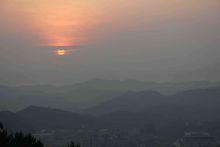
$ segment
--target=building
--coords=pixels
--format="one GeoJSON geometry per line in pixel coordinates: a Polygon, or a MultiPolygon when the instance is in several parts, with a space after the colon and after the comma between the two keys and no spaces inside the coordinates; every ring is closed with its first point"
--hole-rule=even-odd
{"type": "Polygon", "coordinates": [[[188,132],[186,133],[185,133],[184,137],[177,140],[174,144],[175,147],[220,147],[220,143],[216,140],[216,138],[212,136],[208,133],[204,132],[188,132]]]}

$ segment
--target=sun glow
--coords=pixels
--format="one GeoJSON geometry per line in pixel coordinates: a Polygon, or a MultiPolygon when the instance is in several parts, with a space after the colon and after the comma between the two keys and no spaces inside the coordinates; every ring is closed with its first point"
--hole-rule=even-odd
{"type": "Polygon", "coordinates": [[[12,2],[8,1],[7,4],[7,8],[11,8],[16,14],[20,14],[26,17],[25,19],[29,21],[33,28],[33,32],[35,32],[37,37],[39,35],[39,44],[43,46],[54,46],[58,47],[65,46],[78,46],[85,43],[88,39],[88,36],[86,35],[90,29],[94,28],[100,21],[101,3],[103,2],[92,0],[87,1],[57,0],[42,0],[22,1],[16,0],[12,2]]]}
{"type": "Polygon", "coordinates": [[[56,54],[60,56],[62,56],[66,55],[67,51],[63,49],[60,49],[56,51],[56,54]]]}

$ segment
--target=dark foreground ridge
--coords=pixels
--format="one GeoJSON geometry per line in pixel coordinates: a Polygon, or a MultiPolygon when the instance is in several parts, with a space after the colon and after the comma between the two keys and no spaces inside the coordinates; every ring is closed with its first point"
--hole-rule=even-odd
{"type": "Polygon", "coordinates": [[[44,146],[41,141],[37,139],[33,136],[30,134],[25,134],[22,132],[13,133],[9,133],[8,131],[4,129],[2,123],[0,123],[0,146],[3,147],[44,147],[44,146]]]}
{"type": "Polygon", "coordinates": [[[220,118],[219,114],[220,110],[220,87],[192,90],[176,93],[178,94],[167,96],[150,90],[135,92],[127,92],[124,94],[86,110],[86,114],[80,113],[75,113],[47,107],[31,106],[15,113],[7,111],[0,112],[0,121],[4,123],[6,128],[10,131],[17,132],[21,130],[24,132],[31,132],[33,136],[41,139],[45,146],[62,147],[72,140],[80,143],[81,147],[120,147],[124,146],[129,147],[138,147],[142,146],[151,147],[171,147],[178,139],[182,137],[185,132],[205,132],[216,137],[218,141],[220,137],[220,118]],[[96,115],[94,116],[87,115],[89,112],[96,115]]]}
{"type": "MultiPolygon", "coordinates": [[[[10,133],[5,129],[4,128],[2,123],[0,121],[0,147],[44,147],[43,143],[38,139],[37,139],[32,135],[30,133],[26,134],[22,132],[10,133]]],[[[80,144],[75,144],[72,140],[69,145],[66,146],[69,147],[80,147],[80,144]]]]}

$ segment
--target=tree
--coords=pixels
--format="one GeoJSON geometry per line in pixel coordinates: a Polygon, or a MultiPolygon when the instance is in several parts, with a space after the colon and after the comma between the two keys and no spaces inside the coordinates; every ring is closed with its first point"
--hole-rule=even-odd
{"type": "MultiPolygon", "coordinates": [[[[5,130],[2,123],[0,121],[0,147],[44,147],[44,146],[41,141],[37,139],[29,133],[30,134],[25,134],[22,132],[17,132],[13,134],[9,134],[7,130],[5,130]]],[[[72,140],[68,146],[69,147],[80,147],[80,145],[79,143],[75,144],[72,140]]]]}
{"type": "Polygon", "coordinates": [[[80,147],[80,146],[79,142],[78,144],[75,144],[72,140],[68,146],[69,147],[80,147]]]}
{"type": "Polygon", "coordinates": [[[9,147],[10,145],[11,137],[6,130],[1,130],[0,133],[0,146],[3,147],[9,147]]]}
{"type": "Polygon", "coordinates": [[[4,128],[2,123],[0,121],[0,130],[3,130],[4,128]]]}
{"type": "Polygon", "coordinates": [[[43,147],[43,145],[40,141],[30,134],[28,134],[26,135],[21,132],[17,133],[15,133],[13,139],[11,143],[12,147],[21,147],[19,146],[24,147],[43,147]]]}
{"type": "Polygon", "coordinates": [[[3,129],[3,125],[1,123],[0,140],[0,147],[41,147],[45,146],[41,143],[41,141],[37,139],[33,136],[30,134],[25,134],[22,132],[18,132],[14,134],[9,134],[7,130],[3,129]]]}

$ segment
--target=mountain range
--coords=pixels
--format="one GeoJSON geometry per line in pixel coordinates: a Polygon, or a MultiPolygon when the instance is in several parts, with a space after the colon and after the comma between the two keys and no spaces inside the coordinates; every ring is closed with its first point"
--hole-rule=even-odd
{"type": "Polygon", "coordinates": [[[103,126],[110,127],[112,126],[123,127],[143,125],[150,122],[155,122],[165,124],[175,121],[179,122],[202,121],[220,121],[219,111],[220,113],[220,87],[214,87],[216,88],[211,88],[190,90],[167,96],[151,90],[136,92],[127,92],[124,94],[107,101],[100,103],[97,105],[83,111],[79,114],[62,110],[47,107],[31,106],[16,112],[15,113],[6,111],[0,112],[0,120],[10,128],[50,129],[58,128],[62,129],[83,127],[88,126],[92,127],[97,126],[103,126]]]}
{"type": "Polygon", "coordinates": [[[46,107],[51,107],[61,109],[68,111],[77,112],[90,108],[99,104],[121,96],[130,91],[136,92],[141,91],[151,90],[160,93],[164,95],[172,95],[179,92],[196,89],[203,88],[208,88],[220,86],[220,82],[215,82],[199,81],[191,82],[169,83],[144,82],[133,80],[110,80],[95,79],[73,85],[63,86],[40,85],[30,86],[0,86],[0,110],[13,111],[17,111],[25,108],[31,105],[46,107]]]}

